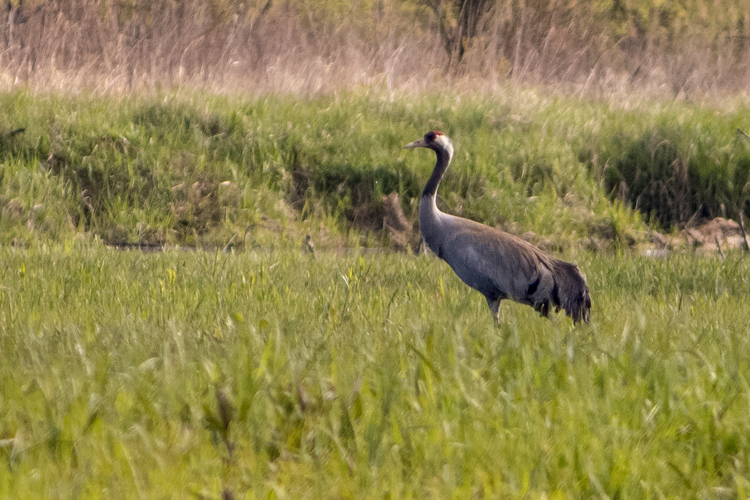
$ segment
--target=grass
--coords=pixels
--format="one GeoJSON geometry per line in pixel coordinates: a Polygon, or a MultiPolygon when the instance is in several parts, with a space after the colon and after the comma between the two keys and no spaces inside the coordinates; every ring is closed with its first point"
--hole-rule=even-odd
{"type": "Polygon", "coordinates": [[[107,243],[170,244],[223,246],[231,240],[242,246],[292,238],[299,241],[310,232],[318,244],[388,246],[382,196],[396,191],[412,229],[411,247],[418,243],[416,228],[418,196],[435,160],[428,153],[403,151],[400,147],[431,129],[442,129],[454,139],[457,156],[442,185],[440,203],[444,210],[516,232],[533,231],[561,247],[606,233],[618,244],[644,236],[639,216],[621,204],[630,202],[664,227],[684,224],[694,211],[705,216],[736,215],[750,194],[743,168],[750,159],[750,146],[735,134],[736,127],[750,130],[747,107],[741,100],[702,104],[680,103],[582,101],[509,86],[492,96],[475,94],[404,96],[364,91],[302,101],[272,96],[245,98],[194,93],[123,97],[67,96],[19,91],[0,95],[0,117],[8,130],[0,130],[0,211],[0,235],[23,244],[92,234],[107,243]],[[690,170],[689,185],[670,186],[671,155],[653,155],[659,132],[673,122],[670,151],[690,170]],[[672,213],[657,204],[689,207],[672,213]],[[20,126],[25,132],[9,135],[20,126]],[[642,195],[663,189],[650,198],[642,195]],[[629,187],[623,196],[621,181],[629,187]]]}
{"type": "Polygon", "coordinates": [[[117,251],[73,242],[18,249],[0,248],[0,350],[4,355],[0,370],[0,496],[18,498],[221,497],[339,497],[492,496],[745,497],[748,485],[748,376],[748,260],[731,253],[726,261],[678,254],[665,260],[583,254],[573,256],[588,276],[594,305],[591,325],[574,329],[567,318],[540,319],[529,307],[504,303],[501,326],[495,327],[481,295],[469,291],[438,259],[390,254],[304,254],[299,251],[254,251],[237,254],[177,252],[153,254],[117,251]]]}
{"type": "Polygon", "coordinates": [[[658,116],[650,127],[640,127],[641,138],[637,138],[630,134],[611,133],[612,140],[601,149],[610,149],[603,155],[612,160],[604,172],[604,184],[606,189],[645,213],[664,228],[683,227],[692,221],[710,219],[720,216],[737,220],[740,212],[750,213],[750,141],[740,131],[747,123],[715,112],[712,116],[704,111],[697,110],[690,113],[680,113],[676,116],[658,116]]]}
{"type": "MultiPolygon", "coordinates": [[[[670,151],[698,174],[692,188],[729,214],[747,201],[740,173],[749,149],[734,129],[750,130],[746,103],[738,99],[704,103],[583,100],[509,86],[490,96],[467,93],[406,96],[364,91],[304,100],[181,93],[124,97],[17,92],[0,94],[0,262],[0,498],[248,497],[583,497],[745,497],[748,486],[748,343],[750,267],[742,254],[729,252],[726,260],[675,252],[665,260],[643,259],[625,247],[645,234],[634,198],[619,199],[610,179],[648,171],[658,183],[670,178],[650,138],[669,130],[670,151]],[[482,297],[461,284],[445,264],[432,257],[367,251],[358,246],[389,246],[382,196],[396,192],[415,239],[418,195],[435,159],[426,152],[400,149],[430,129],[442,129],[453,138],[457,156],[441,187],[439,204],[446,210],[519,233],[530,230],[549,240],[588,275],[593,303],[592,324],[574,329],[567,318],[541,319],[528,307],[504,303],[497,328],[482,297]],[[216,247],[216,251],[149,253],[112,250],[101,242],[216,247]],[[581,249],[606,233],[611,251],[586,253],[581,249]],[[309,233],[317,253],[301,250],[309,233]],[[218,250],[233,241],[232,253],[218,250]]],[[[656,226],[661,222],[656,213],[639,206],[656,226]]]]}

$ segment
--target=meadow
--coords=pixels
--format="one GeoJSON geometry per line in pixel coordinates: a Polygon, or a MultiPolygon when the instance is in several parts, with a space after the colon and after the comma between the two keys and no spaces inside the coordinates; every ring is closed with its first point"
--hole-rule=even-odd
{"type": "Polygon", "coordinates": [[[494,497],[745,498],[748,486],[749,339],[748,260],[735,253],[724,260],[684,254],[661,260],[630,256],[571,255],[587,273],[594,305],[591,325],[575,328],[562,314],[546,321],[527,307],[504,303],[499,327],[495,327],[481,295],[469,291],[438,259],[394,254],[313,254],[291,251],[145,253],[63,244],[24,249],[2,248],[0,407],[0,496],[11,498],[103,498],[162,497],[231,498],[494,497]]]}
{"type": "Polygon", "coordinates": [[[187,90],[129,95],[67,94],[21,89],[0,94],[0,354],[0,498],[339,498],[490,497],[745,498],[748,486],[750,266],[743,250],[695,254],[689,246],[666,247],[666,259],[641,256],[656,230],[675,238],[694,221],[747,210],[750,143],[736,129],[750,130],[747,101],[737,97],[694,102],[611,97],[592,99],[509,85],[490,92],[416,93],[369,89],[301,99],[278,95],[243,96],[187,90]],[[441,260],[418,253],[417,199],[435,158],[401,147],[436,127],[453,136],[456,159],[441,187],[440,208],[528,237],[561,258],[576,261],[587,276],[593,303],[591,324],[575,328],[567,317],[539,318],[530,307],[503,303],[500,324],[495,327],[483,297],[464,286],[441,260]],[[395,194],[406,227],[397,236],[388,226],[389,209],[384,197],[395,194]]]}

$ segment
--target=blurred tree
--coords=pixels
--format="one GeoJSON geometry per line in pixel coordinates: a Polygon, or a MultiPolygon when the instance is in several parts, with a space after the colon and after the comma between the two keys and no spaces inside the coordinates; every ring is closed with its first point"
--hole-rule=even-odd
{"type": "Polygon", "coordinates": [[[430,8],[436,16],[440,35],[449,58],[449,67],[455,67],[463,58],[470,41],[480,33],[480,24],[491,11],[497,0],[419,0],[423,4],[430,8]]]}

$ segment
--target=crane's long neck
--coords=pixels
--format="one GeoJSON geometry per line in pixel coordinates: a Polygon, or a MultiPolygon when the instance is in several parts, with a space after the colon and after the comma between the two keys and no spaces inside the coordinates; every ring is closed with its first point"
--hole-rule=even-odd
{"type": "Polygon", "coordinates": [[[441,222],[445,216],[437,207],[436,200],[437,191],[440,181],[449,165],[451,161],[453,152],[452,149],[435,149],[437,156],[437,161],[431,176],[424,189],[420,203],[419,210],[419,224],[424,240],[433,252],[441,255],[440,248],[444,233],[441,222]]]}
{"type": "Polygon", "coordinates": [[[437,157],[437,161],[431,176],[426,185],[422,194],[423,198],[428,197],[435,198],[439,184],[452,159],[452,150],[439,148],[435,150],[437,157]]]}

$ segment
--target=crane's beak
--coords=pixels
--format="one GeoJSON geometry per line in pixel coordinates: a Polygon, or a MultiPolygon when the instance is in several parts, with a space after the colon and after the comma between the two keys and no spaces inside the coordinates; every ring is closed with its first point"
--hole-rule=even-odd
{"type": "Polygon", "coordinates": [[[426,147],[426,143],[424,139],[425,138],[423,138],[416,141],[410,143],[405,146],[404,145],[404,149],[408,149],[420,147],[426,147]]]}

